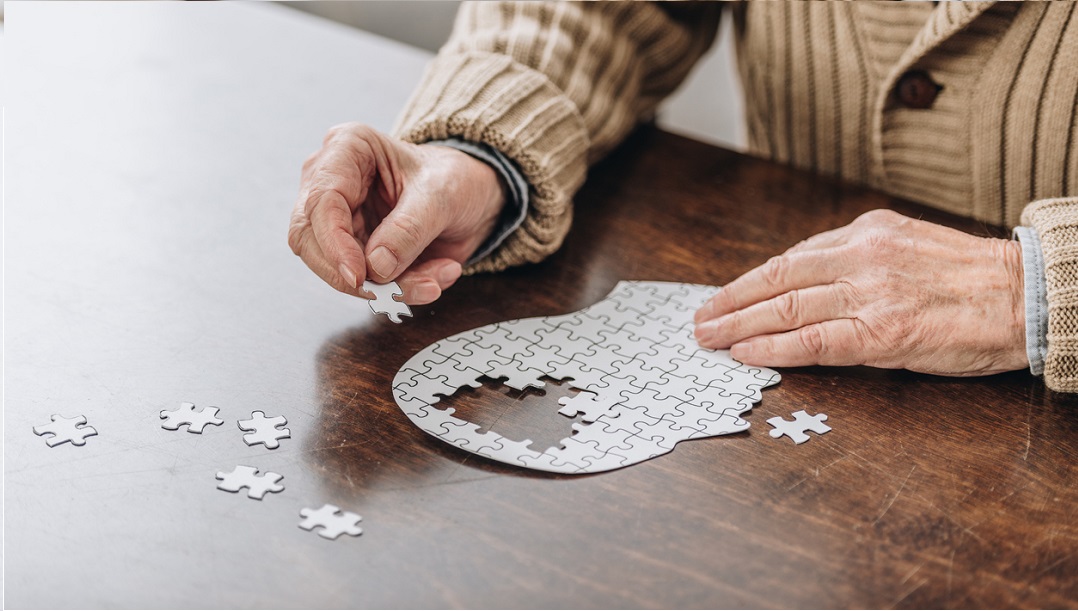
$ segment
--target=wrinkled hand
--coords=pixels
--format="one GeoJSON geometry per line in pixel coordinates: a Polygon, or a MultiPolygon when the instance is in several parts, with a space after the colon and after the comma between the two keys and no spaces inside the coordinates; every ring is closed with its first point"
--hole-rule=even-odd
{"type": "Polygon", "coordinates": [[[405,301],[416,306],[434,301],[461,276],[462,265],[491,233],[507,198],[501,178],[485,163],[454,149],[438,146],[419,146],[397,140],[366,126],[352,123],[331,128],[320,150],[311,155],[303,165],[300,194],[292,214],[288,235],[289,245],[311,270],[340,292],[371,298],[360,289],[365,278],[381,283],[396,280],[402,288],[405,301]]]}
{"type": "Polygon", "coordinates": [[[978,237],[881,209],[864,214],[848,226],[813,236],[725,286],[697,312],[695,334],[702,347],[731,350],[732,357],[747,364],[762,366],[866,365],[956,376],[984,375],[1029,367],[1025,346],[1025,317],[1020,244],[1013,241],[978,237]]]}

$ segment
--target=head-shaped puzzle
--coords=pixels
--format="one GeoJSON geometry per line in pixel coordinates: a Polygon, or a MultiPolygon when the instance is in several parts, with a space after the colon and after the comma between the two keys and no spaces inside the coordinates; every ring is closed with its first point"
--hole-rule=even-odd
{"type": "Polygon", "coordinates": [[[744,366],[726,352],[700,348],[693,336],[693,314],[717,287],[661,282],[620,282],[607,299],[573,314],[506,321],[465,332],[429,345],[406,362],[393,381],[394,398],[403,411],[422,430],[460,448],[507,464],[560,473],[591,473],[620,468],[670,452],[679,441],[743,431],[750,425],[739,416],[761,399],[761,389],[779,383],[780,375],[771,369],[744,366]],[[568,381],[580,394],[562,399],[560,412],[568,416],[583,414],[572,435],[542,453],[529,447],[531,440],[513,441],[492,430],[480,434],[478,425],[453,416],[453,408],[441,409],[436,404],[465,385],[477,387],[482,376],[501,378],[511,388],[543,387],[542,377],[568,381]]]}

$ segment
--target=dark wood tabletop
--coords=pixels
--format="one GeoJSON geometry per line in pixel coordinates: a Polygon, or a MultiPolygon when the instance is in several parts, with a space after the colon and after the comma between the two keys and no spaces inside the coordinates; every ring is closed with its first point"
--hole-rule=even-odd
{"type": "MultiPolygon", "coordinates": [[[[286,245],[286,225],[304,150],[276,156],[256,125],[245,125],[243,105],[202,106],[193,95],[160,115],[194,131],[142,122],[116,138],[147,147],[97,155],[93,117],[71,116],[12,103],[7,132],[26,152],[9,147],[6,315],[6,595],[11,607],[1074,607],[1078,604],[1078,398],[1052,393],[1026,371],[966,380],[863,368],[781,369],[782,378],[745,417],[752,427],[744,433],[680,443],[672,453],[628,468],[596,475],[564,476],[520,469],[467,453],[422,432],[397,408],[389,385],[398,368],[421,348],[450,335],[497,321],[572,312],[602,299],[622,279],[723,284],[809,235],[849,223],[865,210],[888,208],[981,235],[1005,236],[1004,230],[646,127],[593,170],[576,200],[576,222],[563,248],[545,262],[498,274],[468,277],[399,326],[370,314],[365,302],[335,293],[307,271],[286,245]],[[325,503],[362,514],[363,535],[330,541],[298,528],[299,509],[325,503]],[[285,490],[259,501],[217,490],[215,475],[240,463],[283,474],[285,490]],[[800,445],[770,438],[765,420],[802,410],[828,413],[832,431],[800,445]],[[82,447],[48,445],[30,430],[54,413],[86,416],[99,433],[82,447]],[[244,446],[236,422],[255,410],[287,417],[291,436],[276,450],[244,446]],[[225,423],[200,435],[162,429],[158,413],[183,402],[217,406],[225,423]],[[27,144],[69,128],[78,135],[66,148],[27,144]],[[36,181],[49,162],[72,171],[36,181]],[[264,150],[272,175],[247,157],[264,150]],[[242,124],[216,140],[213,125],[242,124]],[[158,144],[141,129],[180,139],[158,144]],[[36,120],[12,127],[18,112],[36,120]]],[[[520,392],[492,383],[444,401],[477,422],[497,411],[503,435],[551,443],[569,434],[572,421],[556,413],[563,386],[520,392]]],[[[207,62],[195,79],[228,80],[207,62]]],[[[272,10],[259,27],[286,27],[272,10]]],[[[206,33],[181,19],[172,30],[206,33]]],[[[156,96],[153,82],[133,96],[156,96]]],[[[154,55],[135,55],[153,71],[154,55]]]]}

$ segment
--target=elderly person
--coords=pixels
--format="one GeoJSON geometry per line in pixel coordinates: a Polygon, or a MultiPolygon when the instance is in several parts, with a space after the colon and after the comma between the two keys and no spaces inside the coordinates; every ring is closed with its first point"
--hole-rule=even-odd
{"type": "MultiPolygon", "coordinates": [[[[745,92],[751,153],[995,224],[1014,226],[1017,240],[982,238],[881,210],[865,214],[850,225],[813,236],[725,286],[696,314],[696,336],[703,347],[725,348],[746,364],[777,366],[861,364],[950,375],[981,375],[1029,367],[1054,390],[1078,392],[1078,264],[1078,77],[1078,11],[1073,3],[742,3],[732,8],[739,69],[745,92]]],[[[572,221],[572,198],[591,164],[608,152],[674,90],[713,41],[722,7],[708,3],[482,3],[463,4],[452,37],[433,61],[390,137],[358,123],[335,127],[305,166],[289,233],[289,244],[311,269],[336,289],[360,296],[362,280],[399,281],[410,304],[431,303],[463,274],[539,261],[559,247],[572,221]]]]}

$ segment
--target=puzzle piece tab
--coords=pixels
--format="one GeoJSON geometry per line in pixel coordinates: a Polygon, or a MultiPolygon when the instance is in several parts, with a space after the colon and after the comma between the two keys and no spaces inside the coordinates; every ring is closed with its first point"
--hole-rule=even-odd
{"type": "Polygon", "coordinates": [[[86,426],[87,418],[82,415],[71,418],[67,418],[57,414],[50,415],[51,423],[34,427],[33,432],[39,436],[47,436],[45,441],[50,448],[65,443],[70,443],[75,446],[83,446],[87,437],[98,435],[97,431],[91,426],[86,426]]]}
{"type": "Polygon", "coordinates": [[[162,424],[162,428],[169,430],[177,430],[185,424],[189,433],[201,434],[207,425],[221,426],[224,421],[216,417],[220,408],[211,406],[196,410],[194,404],[185,402],[176,410],[162,410],[159,417],[165,420],[162,424]]]}
{"type": "Polygon", "coordinates": [[[377,284],[366,279],[363,284],[363,290],[376,296],[369,301],[369,306],[374,314],[384,314],[393,322],[398,324],[402,322],[400,315],[412,317],[410,307],[401,301],[397,301],[393,296],[403,296],[403,292],[397,282],[391,282],[387,284],[377,284]]]}
{"type": "Polygon", "coordinates": [[[342,534],[347,534],[351,536],[359,536],[363,531],[357,524],[362,520],[361,516],[351,512],[342,512],[338,506],[326,504],[317,510],[305,508],[300,511],[300,515],[305,518],[298,526],[302,529],[312,531],[317,527],[321,527],[317,534],[325,538],[334,540],[342,534]]]}
{"type": "Polygon", "coordinates": [[[788,421],[780,417],[774,417],[766,420],[774,429],[769,432],[770,436],[777,439],[784,435],[790,437],[796,445],[809,441],[809,436],[804,431],[812,431],[818,434],[823,434],[832,430],[830,426],[822,423],[829,418],[826,414],[820,413],[810,417],[805,410],[801,410],[793,413],[794,421],[788,421]]]}
{"type": "Polygon", "coordinates": [[[216,473],[216,479],[222,481],[217,485],[217,489],[235,493],[244,488],[248,488],[248,498],[262,500],[266,493],[271,492],[276,493],[284,490],[284,486],[277,483],[284,477],[280,474],[269,472],[257,476],[259,471],[254,467],[239,465],[232,472],[226,473],[220,472],[216,473]]]}
{"type": "Polygon", "coordinates": [[[237,423],[240,430],[249,432],[243,436],[243,440],[249,447],[261,443],[269,449],[278,449],[280,439],[290,438],[290,430],[286,428],[278,428],[287,424],[287,420],[284,416],[268,417],[261,411],[254,411],[250,420],[239,420],[237,423]]]}

